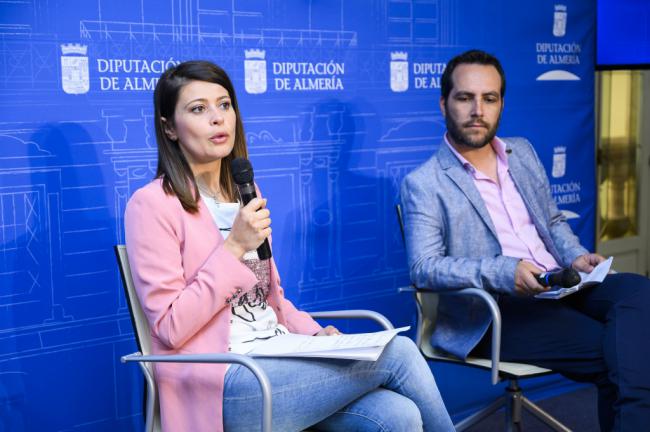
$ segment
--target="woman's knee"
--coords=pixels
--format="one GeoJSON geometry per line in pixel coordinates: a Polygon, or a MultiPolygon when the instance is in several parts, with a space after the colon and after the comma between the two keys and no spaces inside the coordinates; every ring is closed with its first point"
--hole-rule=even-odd
{"type": "Polygon", "coordinates": [[[425,360],[421,353],[413,341],[407,337],[403,336],[396,336],[386,347],[383,355],[387,362],[400,370],[410,370],[411,372],[429,370],[425,360]]]}
{"type": "Polygon", "coordinates": [[[355,424],[354,430],[390,432],[405,431],[422,431],[423,423],[421,414],[417,406],[411,399],[386,389],[377,389],[361,398],[344,409],[339,414],[345,416],[355,424]]]}
{"type": "Polygon", "coordinates": [[[423,427],[423,422],[421,414],[418,407],[412,400],[400,395],[397,395],[399,401],[394,404],[389,411],[390,419],[386,418],[383,419],[384,424],[391,425],[386,429],[389,431],[422,431],[423,427]]]}
{"type": "Polygon", "coordinates": [[[416,345],[412,340],[405,336],[396,336],[388,345],[386,348],[386,351],[393,355],[403,357],[401,358],[407,359],[414,355],[419,357],[421,355],[416,345]]]}

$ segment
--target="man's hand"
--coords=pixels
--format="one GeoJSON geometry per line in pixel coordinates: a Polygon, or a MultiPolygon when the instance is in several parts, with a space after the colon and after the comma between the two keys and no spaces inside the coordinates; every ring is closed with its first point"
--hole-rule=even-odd
{"type": "Polygon", "coordinates": [[[537,282],[535,275],[540,275],[543,271],[532,263],[521,260],[517,265],[515,272],[515,292],[522,296],[532,296],[548,290],[548,287],[544,287],[537,282]]]}
{"type": "Polygon", "coordinates": [[[596,266],[605,260],[604,256],[594,253],[588,253],[590,254],[585,254],[578,257],[573,261],[572,266],[575,270],[580,271],[586,273],[590,273],[594,268],[596,266]]]}

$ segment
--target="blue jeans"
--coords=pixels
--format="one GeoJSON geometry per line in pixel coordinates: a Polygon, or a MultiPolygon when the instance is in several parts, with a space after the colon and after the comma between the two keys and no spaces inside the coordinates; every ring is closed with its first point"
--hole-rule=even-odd
{"type": "MultiPolygon", "coordinates": [[[[327,359],[285,359],[259,358],[258,362],[268,375],[272,388],[273,431],[300,431],[306,428],[335,431],[453,431],[454,427],[446,410],[429,367],[412,341],[404,336],[398,336],[388,344],[377,362],[327,359]]],[[[260,427],[261,396],[258,383],[250,371],[240,365],[231,365],[225,377],[223,407],[224,430],[228,432],[257,431],[260,427]]]]}

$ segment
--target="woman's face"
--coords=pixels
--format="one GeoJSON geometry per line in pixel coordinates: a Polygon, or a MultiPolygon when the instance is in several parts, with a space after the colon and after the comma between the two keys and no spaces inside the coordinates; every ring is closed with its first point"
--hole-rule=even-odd
{"type": "Polygon", "coordinates": [[[227,90],[219,84],[201,81],[190,81],[180,91],[174,114],[173,124],[165,119],[165,131],[168,137],[179,142],[182,152],[193,169],[200,165],[212,163],[225,157],[230,154],[234,146],[236,129],[236,114],[232,106],[230,96],[227,90]]]}

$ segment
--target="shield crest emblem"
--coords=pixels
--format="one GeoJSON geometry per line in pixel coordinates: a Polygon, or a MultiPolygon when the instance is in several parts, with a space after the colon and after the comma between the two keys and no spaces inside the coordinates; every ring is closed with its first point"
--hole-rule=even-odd
{"type": "Polygon", "coordinates": [[[245,72],[245,90],[251,94],[258,94],[266,92],[267,88],[266,63],[265,58],[265,50],[252,49],[250,50],[245,50],[245,57],[246,57],[244,66],[245,72]]]}
{"type": "Polygon", "coordinates": [[[552,171],[552,178],[559,178],[564,176],[566,172],[566,147],[555,147],[554,149],[552,171]]]}
{"type": "Polygon", "coordinates": [[[403,92],[407,90],[409,86],[409,78],[407,57],[407,53],[403,52],[391,52],[390,73],[390,87],[393,92],[403,92]]]}
{"type": "Polygon", "coordinates": [[[553,24],[553,35],[556,37],[561,37],[565,36],[566,32],[567,18],[567,5],[555,5],[555,8],[553,24]]]}
{"type": "Polygon", "coordinates": [[[89,92],[89,72],[87,52],[87,46],[75,44],[65,44],[61,46],[62,50],[61,63],[61,79],[63,91],[68,94],[83,94],[89,92]]]}
{"type": "Polygon", "coordinates": [[[245,88],[248,93],[253,94],[258,94],[266,92],[267,88],[266,65],[266,61],[262,60],[245,60],[245,88]]]}

